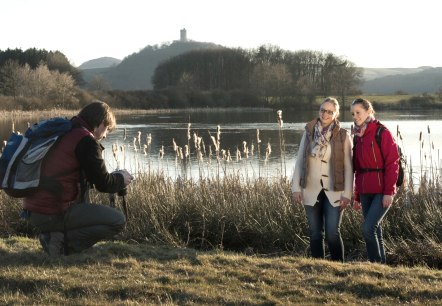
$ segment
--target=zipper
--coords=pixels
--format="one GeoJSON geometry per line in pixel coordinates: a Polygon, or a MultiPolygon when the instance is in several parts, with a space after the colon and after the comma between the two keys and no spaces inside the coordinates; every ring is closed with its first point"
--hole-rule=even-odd
{"type": "MultiPolygon", "coordinates": [[[[363,160],[363,154],[364,150],[362,149],[363,147],[363,138],[361,137],[359,137],[359,140],[361,144],[360,149],[361,147],[361,158],[362,156],[361,160],[363,160]]],[[[363,191],[365,185],[364,182],[365,177],[366,173],[363,173],[362,178],[362,192],[360,193],[364,193],[364,189],[363,191]]]]}
{"type": "MultiPolygon", "coordinates": [[[[378,168],[378,164],[374,148],[374,143],[372,140],[371,144],[373,155],[376,167],[377,168],[378,168]]],[[[377,172],[378,183],[380,187],[381,185],[381,181],[379,173],[381,172],[377,172]]]]}

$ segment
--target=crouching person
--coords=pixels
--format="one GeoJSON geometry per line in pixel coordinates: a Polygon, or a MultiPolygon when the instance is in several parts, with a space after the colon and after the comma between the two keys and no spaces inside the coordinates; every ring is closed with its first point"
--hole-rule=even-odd
{"type": "Polygon", "coordinates": [[[72,118],[72,129],[55,144],[46,158],[42,167],[42,177],[47,178],[47,183],[50,188],[40,190],[23,199],[23,208],[30,223],[40,231],[39,240],[45,252],[52,256],[57,256],[77,253],[91,247],[99,241],[112,238],[124,229],[126,221],[125,216],[120,210],[107,206],[88,203],[87,186],[94,186],[98,191],[106,193],[115,193],[129,185],[134,178],[125,170],[108,173],[102,155],[103,148],[99,141],[115,128],[116,123],[114,115],[106,103],[99,101],[94,101],[83,108],[78,115],[72,118]]]}

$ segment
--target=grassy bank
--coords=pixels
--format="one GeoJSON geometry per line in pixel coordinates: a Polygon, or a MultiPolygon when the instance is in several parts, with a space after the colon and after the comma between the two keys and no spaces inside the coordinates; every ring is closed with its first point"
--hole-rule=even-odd
{"type": "Polygon", "coordinates": [[[357,262],[343,264],[288,256],[275,257],[250,256],[220,251],[203,252],[192,249],[130,244],[118,242],[105,242],[84,253],[58,259],[52,259],[43,254],[35,240],[13,237],[0,240],[0,299],[4,305],[25,305],[34,304],[57,305],[249,305],[384,305],[401,304],[442,305],[442,271],[418,267],[393,267],[357,262]]]}
{"type": "MultiPolygon", "coordinates": [[[[125,241],[147,242],[157,244],[164,244],[175,247],[189,247],[201,250],[230,250],[252,254],[272,254],[298,256],[309,256],[309,248],[307,222],[303,205],[292,204],[289,182],[285,180],[246,180],[236,175],[220,179],[184,180],[173,180],[160,174],[140,175],[130,188],[126,198],[129,211],[129,221],[121,238],[125,241]]],[[[427,181],[422,187],[414,191],[401,189],[395,199],[394,204],[382,223],[387,252],[387,259],[390,265],[424,265],[442,270],[442,211],[440,186],[427,181]]],[[[365,245],[362,236],[362,216],[360,211],[347,209],[344,214],[341,229],[345,247],[347,261],[357,261],[366,260],[365,245]]],[[[33,237],[36,233],[17,217],[20,211],[20,200],[9,198],[1,191],[0,196],[0,210],[1,218],[0,231],[4,237],[11,235],[27,235],[33,237]]],[[[103,194],[93,193],[92,202],[108,204],[110,200],[103,194]]],[[[117,203],[121,206],[121,198],[117,198],[117,203]]]]}

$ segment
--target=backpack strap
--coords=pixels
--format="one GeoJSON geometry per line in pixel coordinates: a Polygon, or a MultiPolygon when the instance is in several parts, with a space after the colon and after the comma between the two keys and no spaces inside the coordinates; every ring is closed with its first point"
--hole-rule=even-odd
{"type": "Polygon", "coordinates": [[[375,138],[379,148],[381,151],[381,135],[382,133],[385,129],[386,128],[382,125],[380,123],[376,131],[375,138]]]}

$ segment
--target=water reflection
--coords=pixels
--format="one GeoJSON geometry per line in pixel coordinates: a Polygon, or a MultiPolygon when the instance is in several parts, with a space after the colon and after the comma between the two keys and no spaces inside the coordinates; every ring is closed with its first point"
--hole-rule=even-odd
{"type": "MultiPolygon", "coordinates": [[[[283,112],[284,125],[281,130],[277,122],[276,110],[208,110],[199,112],[187,111],[141,115],[117,115],[117,128],[103,143],[105,149],[105,159],[109,168],[114,169],[118,167],[125,168],[134,173],[149,171],[161,171],[172,177],[184,176],[191,177],[209,177],[233,174],[240,174],[246,177],[278,177],[282,174],[290,177],[297,154],[298,147],[303,131],[305,123],[317,115],[315,111],[296,110],[283,112]],[[187,145],[190,153],[188,161],[177,156],[174,150],[174,141],[183,151],[187,145]],[[220,151],[216,152],[212,142],[217,133],[217,126],[220,126],[220,151]],[[201,138],[202,160],[198,158],[194,142],[194,136],[201,138]],[[118,162],[114,157],[112,150],[113,144],[119,147],[118,162]],[[220,158],[230,153],[231,161],[217,159],[217,153],[220,158]],[[266,160],[266,153],[269,145],[272,151],[266,160]],[[164,147],[164,157],[160,159],[160,152],[164,147]],[[152,142],[146,147],[149,134],[152,142]],[[257,130],[261,141],[258,145],[257,130]],[[188,126],[190,122],[190,140],[188,126]]],[[[403,138],[399,140],[409,163],[418,175],[429,168],[440,169],[440,150],[442,143],[442,121],[433,111],[393,112],[377,112],[375,116],[396,134],[397,126],[403,138]]],[[[12,129],[12,119],[0,119],[1,138],[6,140],[12,129]]],[[[14,121],[15,130],[25,131],[29,119],[19,120],[14,121]]],[[[349,129],[352,125],[350,112],[346,112],[341,116],[347,119],[342,122],[343,127],[349,129]]]]}

